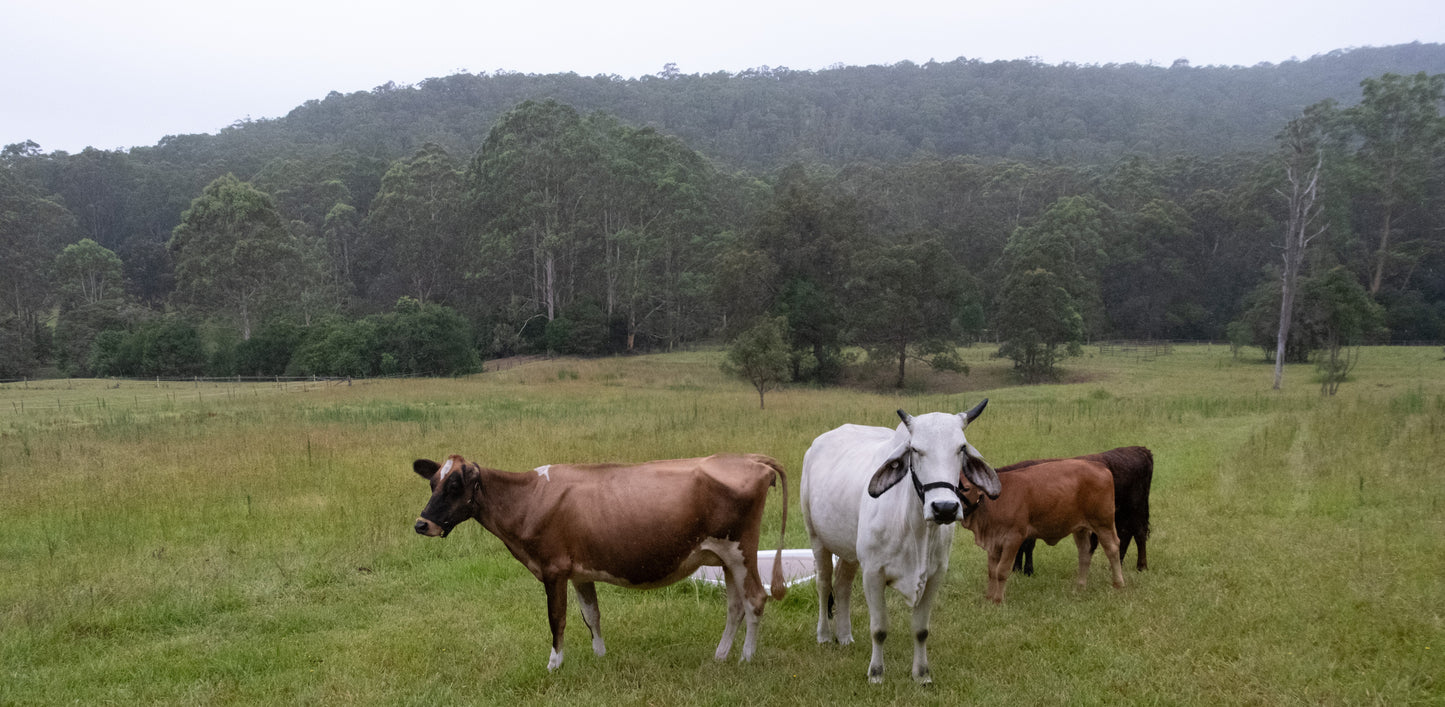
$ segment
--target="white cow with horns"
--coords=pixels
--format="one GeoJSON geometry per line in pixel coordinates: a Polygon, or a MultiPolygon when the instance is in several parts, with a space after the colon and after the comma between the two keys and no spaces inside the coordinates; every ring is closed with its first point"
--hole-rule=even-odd
{"type": "Polygon", "coordinates": [[[817,586],[820,607],[817,634],[818,643],[834,641],[845,645],[852,642],[849,606],[853,578],[861,566],[863,587],[869,611],[873,650],[867,676],[870,682],[881,682],[884,668],[882,647],[888,631],[884,588],[889,585],[904,595],[911,606],[914,643],[913,678],[920,683],[931,683],[926,646],[931,608],[947,570],[955,523],[968,502],[963,494],[971,483],[993,499],[1001,492],[998,475],[964,436],[965,427],[980,416],[988,399],[963,414],[931,413],[914,417],[899,409],[901,424],[895,429],[847,424],[818,436],[805,454],[800,485],[803,515],[817,566],[817,586]]]}

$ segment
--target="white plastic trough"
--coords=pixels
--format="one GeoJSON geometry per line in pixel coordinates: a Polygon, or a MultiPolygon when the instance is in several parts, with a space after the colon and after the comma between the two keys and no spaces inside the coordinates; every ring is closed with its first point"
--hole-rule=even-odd
{"type": "MultiPolygon", "coordinates": [[[[799,583],[812,580],[816,573],[814,558],[811,549],[783,549],[780,555],[785,586],[791,587],[799,583]]],[[[723,568],[719,566],[702,566],[690,577],[695,581],[721,586],[725,584],[723,568]]],[[[770,582],[773,572],[773,563],[777,550],[765,550],[759,552],[758,566],[765,591],[771,591],[770,582]]]]}

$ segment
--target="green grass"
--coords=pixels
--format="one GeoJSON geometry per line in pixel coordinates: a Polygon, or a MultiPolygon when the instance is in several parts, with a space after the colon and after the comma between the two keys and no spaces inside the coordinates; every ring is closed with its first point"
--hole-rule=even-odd
{"type": "MultiPolygon", "coordinates": [[[[541,362],[469,378],[303,385],[54,381],[0,387],[0,704],[511,703],[659,704],[886,703],[1440,704],[1445,690],[1445,366],[1437,348],[1370,348],[1337,397],[1321,398],[1309,366],[1289,367],[1284,392],[1269,391],[1270,367],[1231,361],[1226,347],[1186,346],[1153,361],[1092,356],[1072,360],[1060,385],[1015,387],[986,347],[964,350],[973,375],[913,373],[905,392],[794,388],[769,394],[763,411],[751,386],[721,376],[716,352],[541,362]],[[846,648],[815,645],[816,596],[808,583],[768,606],[759,653],[751,665],[711,661],[725,614],[721,591],[688,583],[650,592],[600,588],[608,656],[595,658],[575,607],[570,611],[566,666],[548,675],[545,603],[540,585],[475,523],[462,526],[446,540],[421,539],[410,530],[428,490],[410,471],[411,459],[457,452],[494,467],[519,470],[560,461],[625,461],[743,451],[773,454],[789,469],[788,545],[807,545],[797,505],[797,473],[812,437],[843,422],[896,425],[893,409],[961,411],[986,395],[993,401],[969,438],[994,464],[1144,443],[1156,452],[1150,571],[1126,573],[1127,588],[1112,591],[1099,561],[1086,591],[1074,592],[1072,544],[1039,549],[1037,577],[1012,577],[1003,607],[985,602],[983,554],[962,530],[935,616],[930,647],[935,686],[920,689],[908,679],[909,641],[889,640],[887,683],[866,684],[867,640],[846,648]]],[[[775,540],[782,511],[775,491],[764,527],[765,547],[775,540]]],[[[867,618],[859,589],[854,609],[855,637],[864,640],[867,618]]],[[[908,621],[901,600],[889,595],[895,637],[908,621]]]]}

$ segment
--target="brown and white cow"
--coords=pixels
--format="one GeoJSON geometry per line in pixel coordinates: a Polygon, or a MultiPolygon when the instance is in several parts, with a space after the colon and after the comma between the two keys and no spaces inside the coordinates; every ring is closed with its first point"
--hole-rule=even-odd
{"type": "MultiPolygon", "coordinates": [[[[473,518],[501,540],[509,550],[545,587],[553,643],[547,669],[554,670],[562,664],[568,581],[573,583],[597,656],[605,653],[594,581],[641,589],[665,586],[687,577],[702,565],[723,566],[728,604],[727,623],[714,657],[721,661],[728,656],[740,621],[747,620],[741,660],[750,660],[756,648],[758,626],[766,597],[757,565],[761,521],[768,488],[777,481],[783,495],[783,522],[786,526],[786,479],[780,463],[766,456],[749,454],[648,462],[636,465],[547,465],[526,474],[487,469],[453,454],[441,464],[423,458],[412,463],[415,472],[430,482],[432,494],[414,527],[418,534],[444,537],[460,523],[473,518]]],[[[781,539],[771,582],[772,598],[781,599],[786,591],[780,563],[781,539]]]]}
{"type": "Polygon", "coordinates": [[[1068,536],[1073,535],[1078,551],[1078,587],[1085,586],[1092,556],[1090,533],[1095,534],[1108,559],[1115,588],[1123,588],[1123,578],[1115,522],[1113,478],[1108,468],[1101,463],[1079,459],[1063,459],[1044,462],[997,475],[1000,490],[996,498],[985,498],[977,488],[964,489],[962,496],[968,506],[959,524],[973,532],[976,544],[987,552],[988,599],[1000,604],[1019,546],[1027,539],[1041,539],[1051,545],[1068,536]]]}

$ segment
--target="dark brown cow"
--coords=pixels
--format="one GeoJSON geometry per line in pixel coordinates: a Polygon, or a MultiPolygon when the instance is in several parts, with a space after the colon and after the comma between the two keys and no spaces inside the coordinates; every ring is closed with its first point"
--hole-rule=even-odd
{"type": "Polygon", "coordinates": [[[1027,539],[1041,539],[1052,545],[1068,535],[1074,535],[1079,554],[1078,587],[1085,586],[1091,560],[1090,533],[1097,535],[1109,561],[1115,588],[1123,587],[1122,567],[1119,557],[1119,541],[1114,528],[1113,480],[1108,468],[1097,462],[1069,459],[1041,463],[998,476],[1001,490],[996,499],[983,498],[978,489],[970,488],[963,495],[971,506],[959,523],[973,532],[976,544],[988,553],[988,599],[1001,604],[1014,558],[1020,545],[1027,539]]]}
{"type": "MultiPolygon", "coordinates": [[[[751,659],[756,647],[757,629],[766,598],[756,563],[761,521],[768,488],[777,481],[783,493],[783,522],[786,526],[786,479],[780,463],[763,455],[726,455],[625,465],[552,465],[540,467],[533,473],[513,473],[481,467],[453,454],[442,464],[421,458],[413,463],[414,471],[431,483],[432,496],[415,525],[416,533],[443,537],[459,524],[471,518],[498,537],[518,560],[545,585],[552,638],[549,671],[562,665],[567,581],[573,583],[597,656],[605,654],[594,582],[600,581],[632,588],[654,588],[671,584],[692,574],[700,565],[723,566],[728,600],[727,624],[714,657],[722,661],[729,654],[738,625],[745,617],[746,631],[741,660],[751,659]]],[[[770,586],[773,599],[781,599],[786,591],[780,563],[781,539],[770,586]]]]}
{"type": "MultiPolygon", "coordinates": [[[[1131,446],[1111,449],[1102,453],[1079,456],[1074,458],[1098,462],[1108,467],[1114,479],[1115,491],[1115,527],[1120,539],[1120,557],[1125,559],[1131,540],[1138,543],[1136,571],[1147,570],[1146,544],[1150,531],[1149,499],[1154,465],[1152,453],[1147,447],[1131,446]]],[[[1033,560],[1034,540],[1026,540],[1014,560],[1013,569],[1030,576],[1034,573],[1033,560]]],[[[1057,459],[1041,459],[1020,462],[996,469],[1002,473],[1057,459]]],[[[1097,537],[1091,540],[1091,550],[1097,546],[1097,537]]]]}

